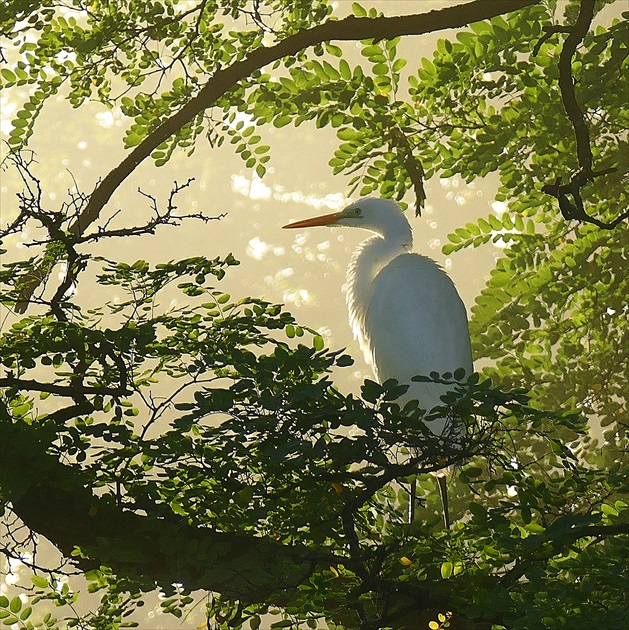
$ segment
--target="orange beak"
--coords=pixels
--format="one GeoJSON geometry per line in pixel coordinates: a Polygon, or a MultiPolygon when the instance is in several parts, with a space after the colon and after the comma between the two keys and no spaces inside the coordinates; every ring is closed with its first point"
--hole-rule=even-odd
{"type": "Polygon", "coordinates": [[[333,225],[340,219],[343,217],[341,212],[328,214],[288,224],[282,227],[284,229],[303,228],[317,226],[333,225]]]}

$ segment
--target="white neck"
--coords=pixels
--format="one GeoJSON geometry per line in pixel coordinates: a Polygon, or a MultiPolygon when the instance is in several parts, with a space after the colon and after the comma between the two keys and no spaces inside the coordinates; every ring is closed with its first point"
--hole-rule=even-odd
{"type": "Polygon", "coordinates": [[[389,227],[384,234],[379,232],[364,241],[353,253],[347,272],[347,287],[346,300],[348,309],[350,324],[363,352],[367,351],[367,344],[363,336],[364,310],[369,301],[369,296],[373,281],[379,272],[392,260],[401,254],[410,252],[412,248],[412,232],[409,224],[404,217],[404,221],[389,227]]]}

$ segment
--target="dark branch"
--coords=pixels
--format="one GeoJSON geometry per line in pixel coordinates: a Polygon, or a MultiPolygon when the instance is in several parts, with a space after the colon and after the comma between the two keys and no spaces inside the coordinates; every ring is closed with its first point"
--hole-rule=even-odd
{"type": "Polygon", "coordinates": [[[571,32],[570,28],[557,25],[553,26],[543,27],[544,35],[539,39],[534,48],[532,52],[532,56],[536,56],[539,52],[544,43],[551,39],[554,34],[561,33],[565,33],[567,34],[571,32]]]}
{"type": "MultiPolygon", "coordinates": [[[[554,183],[543,186],[542,191],[557,198],[563,218],[567,220],[578,220],[596,225],[602,229],[612,229],[629,217],[629,210],[608,224],[591,216],[586,212],[580,191],[584,186],[595,178],[615,171],[617,169],[607,169],[596,172],[592,169],[593,161],[589,132],[585,118],[576,97],[575,80],[572,74],[572,60],[577,48],[587,34],[594,16],[595,0],[581,0],[580,12],[575,24],[570,29],[561,51],[558,64],[559,74],[558,81],[564,108],[573,128],[576,144],[579,169],[571,178],[569,184],[562,184],[560,177],[554,183]]],[[[565,32],[565,29],[557,28],[543,37],[540,44],[554,32],[565,32]]]]}
{"type": "Polygon", "coordinates": [[[602,171],[592,172],[587,176],[584,171],[580,170],[573,176],[568,184],[562,184],[560,177],[554,183],[542,186],[542,191],[555,197],[559,203],[559,207],[563,217],[567,220],[576,220],[593,224],[602,229],[613,229],[624,220],[629,217],[629,210],[619,216],[611,222],[604,222],[587,214],[580,192],[581,188],[589,181],[599,176],[611,173],[617,170],[609,168],[602,171]]]}
{"type": "MultiPolygon", "coordinates": [[[[147,590],[157,585],[167,589],[175,582],[180,582],[189,590],[212,590],[245,602],[268,602],[283,606],[295,596],[299,585],[317,570],[344,563],[348,560],[327,551],[294,543],[287,545],[259,537],[192,526],[183,518],[164,512],[159,517],[138,515],[105,497],[93,495],[89,477],[78,468],[62,465],[46,451],[50,437],[48,429],[18,424],[3,424],[3,438],[0,442],[0,483],[14,511],[28,528],[46,538],[83,571],[98,567],[104,563],[117,573],[134,578],[147,590]]],[[[420,586],[395,585],[375,577],[371,588],[387,593],[397,602],[421,602],[421,609],[441,609],[452,605],[447,594],[434,595],[420,586]]],[[[353,617],[344,620],[350,625],[357,620],[353,617]]]]}
{"type": "Polygon", "coordinates": [[[0,387],[13,388],[17,388],[28,391],[35,391],[46,392],[72,398],[82,395],[104,395],[117,397],[131,395],[130,391],[122,387],[118,388],[114,388],[91,386],[72,386],[60,385],[53,383],[46,383],[39,381],[7,377],[5,378],[0,378],[0,387]]]}
{"type": "MultiPolygon", "coordinates": [[[[195,97],[153,131],[115,168],[100,182],[93,192],[86,207],[69,229],[75,237],[81,236],[98,217],[102,209],[122,182],[161,144],[205,110],[211,107],[238,82],[271,63],[294,55],[312,46],[329,41],[352,41],[368,39],[392,39],[399,36],[419,35],[451,28],[462,27],[470,23],[487,19],[538,3],[542,0],[475,0],[465,4],[420,14],[391,17],[367,18],[349,17],[342,20],[328,22],[300,32],[289,37],[272,47],[259,47],[244,59],[216,72],[195,97]]],[[[25,311],[33,293],[50,272],[51,266],[43,263],[32,274],[15,309],[21,313],[25,311]]]]}
{"type": "Polygon", "coordinates": [[[183,220],[194,219],[200,220],[206,223],[224,218],[225,214],[221,214],[214,216],[207,216],[201,212],[188,214],[176,214],[177,207],[174,202],[175,195],[191,184],[195,179],[191,178],[183,184],[176,183],[170,193],[167,207],[165,211],[160,212],[156,198],[138,188],[138,193],[150,200],[153,216],[143,225],[114,229],[108,229],[109,222],[122,211],[117,211],[105,225],[101,227],[95,232],[77,237],[74,243],[82,243],[99,240],[103,238],[138,236],[149,234],[154,234],[157,228],[162,225],[179,226],[183,220]]]}
{"type": "Polygon", "coordinates": [[[585,173],[592,173],[592,157],[589,134],[585,119],[576,98],[574,78],[572,74],[572,60],[577,48],[586,35],[593,19],[595,0],[582,0],[580,12],[576,22],[565,41],[561,51],[558,64],[559,72],[559,85],[561,92],[564,109],[573,127],[577,148],[579,166],[585,173]]]}

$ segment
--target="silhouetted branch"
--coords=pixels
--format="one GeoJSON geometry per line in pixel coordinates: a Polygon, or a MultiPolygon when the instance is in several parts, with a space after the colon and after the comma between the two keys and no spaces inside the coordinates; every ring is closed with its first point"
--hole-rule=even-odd
{"type": "MultiPolygon", "coordinates": [[[[629,523],[617,523],[612,525],[594,525],[578,528],[568,533],[564,531],[555,540],[552,536],[543,534],[538,537],[541,545],[542,543],[553,542],[553,548],[552,553],[556,554],[557,550],[555,545],[560,544],[565,547],[570,545],[580,539],[587,538],[603,539],[611,536],[624,535],[629,534],[629,523]]],[[[514,583],[524,575],[531,567],[540,562],[544,562],[550,559],[546,555],[535,557],[532,553],[531,556],[520,560],[504,575],[500,581],[501,586],[507,586],[514,583]]]]}
{"type": "MultiPolygon", "coordinates": [[[[41,434],[43,429],[3,423],[3,438],[0,442],[0,481],[15,513],[29,529],[47,538],[67,557],[72,557],[76,566],[84,571],[99,567],[104,560],[116,573],[130,576],[151,587],[156,584],[167,589],[175,582],[184,583],[187,589],[213,590],[244,602],[270,601],[282,606],[316,570],[346,563],[347,557],[297,543],[285,544],[251,535],[214,530],[210,527],[195,527],[182,517],[166,512],[159,518],[138,515],[131,510],[132,504],[116,505],[110,498],[93,494],[89,476],[77,468],[64,465],[46,451],[48,444],[41,434]],[[37,470],[37,475],[25,477],[22,470],[37,470]],[[20,444],[20,450],[13,447],[14,443],[20,444]],[[104,539],[111,543],[103,546],[104,539]]],[[[379,577],[374,577],[371,587],[391,599],[392,605],[407,601],[422,602],[422,609],[452,607],[447,594],[434,595],[420,585],[392,584],[379,577]]],[[[355,616],[348,610],[347,625],[355,627],[355,616]]]]}
{"type": "Polygon", "coordinates": [[[586,213],[580,190],[583,186],[596,177],[614,172],[617,169],[612,168],[586,174],[583,170],[579,170],[572,178],[568,184],[562,184],[561,177],[557,179],[554,184],[544,185],[542,191],[557,198],[562,216],[567,220],[576,220],[594,224],[603,229],[613,229],[624,220],[629,217],[629,210],[624,213],[609,223],[604,222],[591,216],[586,213]],[[572,197],[573,201],[568,198],[572,197]]]}
{"type": "MultiPolygon", "coordinates": [[[[589,132],[585,118],[576,97],[575,80],[572,74],[572,60],[577,48],[588,32],[594,16],[595,0],[581,0],[580,12],[574,25],[568,29],[568,34],[561,51],[558,64],[559,74],[559,83],[564,109],[572,125],[575,137],[579,169],[571,178],[569,184],[563,184],[560,177],[552,184],[543,185],[542,191],[557,198],[563,218],[570,220],[576,220],[593,224],[603,229],[612,229],[629,216],[629,210],[608,224],[591,216],[586,212],[580,191],[584,186],[595,178],[616,171],[614,168],[597,171],[592,171],[593,159],[589,132]]],[[[535,54],[547,38],[545,34],[538,43],[533,53],[535,54]]],[[[550,36],[555,32],[565,32],[567,30],[559,27],[546,34],[550,36]]]]}
{"type": "Polygon", "coordinates": [[[151,201],[152,218],[143,225],[114,229],[108,229],[109,222],[122,211],[117,211],[106,224],[95,232],[77,237],[75,243],[82,243],[99,240],[103,238],[137,236],[149,234],[154,234],[157,228],[162,225],[179,226],[183,220],[194,219],[200,220],[206,223],[223,218],[225,213],[214,216],[207,216],[201,212],[186,214],[175,214],[177,207],[174,202],[174,196],[194,182],[194,178],[190,178],[183,184],[176,183],[170,193],[167,207],[164,212],[160,212],[157,201],[154,197],[138,188],[138,193],[151,201]]]}
{"type": "Polygon", "coordinates": [[[83,385],[77,386],[70,386],[18,378],[8,377],[0,378],[0,387],[11,388],[17,388],[28,391],[33,391],[46,392],[62,396],[71,397],[88,394],[114,396],[116,397],[129,395],[132,392],[122,387],[116,388],[100,387],[83,385]]]}
{"type": "MultiPolygon", "coordinates": [[[[35,160],[33,152],[10,152],[0,166],[5,170],[10,163],[15,167],[23,183],[23,190],[17,194],[19,205],[19,213],[15,220],[0,232],[0,238],[23,231],[29,220],[36,220],[46,231],[48,236],[30,240],[25,246],[45,246],[46,250],[37,266],[28,271],[20,280],[25,287],[20,295],[27,291],[46,280],[52,268],[62,261],[66,264],[64,274],[52,298],[41,302],[49,305],[58,320],[64,321],[68,318],[64,311],[71,306],[65,301],[67,294],[77,282],[77,277],[86,267],[89,257],[78,253],[75,248],[78,244],[97,241],[103,238],[135,236],[154,233],[159,226],[166,225],[176,226],[189,219],[197,219],[207,222],[220,219],[224,214],[211,217],[201,213],[177,214],[176,195],[191,184],[192,178],[182,184],[175,183],[170,193],[166,209],[160,212],[156,198],[138,189],[140,194],[151,200],[152,217],[143,225],[114,229],[109,229],[110,223],[120,211],[115,213],[101,226],[89,234],[75,235],[68,226],[72,221],[76,222],[89,201],[89,197],[80,191],[76,185],[68,191],[69,199],[62,204],[59,212],[44,208],[41,183],[31,170],[35,160]],[[62,245],[54,250],[52,244],[62,245]]],[[[27,304],[18,300],[15,309],[19,313],[24,312],[27,304]]]]}
{"type": "Polygon", "coordinates": [[[578,46],[587,34],[593,19],[595,0],[581,0],[581,8],[578,18],[565,41],[561,51],[558,64],[559,74],[559,86],[565,111],[573,127],[577,148],[579,166],[586,173],[592,173],[592,157],[589,134],[585,119],[576,98],[575,87],[575,80],[572,74],[572,59],[578,46]]]}
{"type": "Polygon", "coordinates": [[[536,56],[539,52],[544,43],[546,43],[554,34],[561,33],[570,33],[572,29],[558,25],[547,27],[543,27],[544,35],[539,39],[534,48],[532,52],[532,56],[536,56]]]}

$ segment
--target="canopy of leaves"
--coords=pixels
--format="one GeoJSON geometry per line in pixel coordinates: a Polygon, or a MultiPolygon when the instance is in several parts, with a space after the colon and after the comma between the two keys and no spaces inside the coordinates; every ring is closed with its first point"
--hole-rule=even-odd
{"type": "MultiPolygon", "coordinates": [[[[627,15],[592,28],[592,16],[604,3],[520,2],[531,7],[476,23],[465,11],[484,17],[488,2],[471,2],[457,19],[474,23],[451,40],[439,40],[434,56],[412,65],[398,55],[399,37],[415,31],[381,19],[377,11],[355,4],[349,23],[336,20],[330,3],[280,2],[224,2],[4,3],[0,18],[10,61],[0,70],[3,88],[28,86],[29,95],[14,119],[6,168],[16,168],[24,183],[14,220],[2,231],[5,239],[35,224],[47,237],[31,244],[33,254],[3,265],[3,306],[14,311],[0,338],[2,367],[0,488],[10,533],[4,555],[21,558],[33,540],[21,538],[14,518],[54,543],[82,571],[102,603],[91,613],[58,621],[44,607],[47,601],[72,607],[78,596],[62,580],[63,571],[36,567],[29,606],[19,598],[0,597],[0,620],[25,627],[124,627],[149,590],[161,589],[163,611],[182,617],[197,590],[219,592],[208,605],[208,622],[222,628],[259,627],[264,613],[280,615],[273,626],[424,627],[532,628],[625,627],[627,620],[627,376],[627,170],[627,15]],[[59,92],[78,108],[90,98],[119,109],[132,121],[123,142],[132,152],[147,147],[157,166],[166,166],[174,150],[193,151],[200,137],[216,145],[228,140],[249,168],[264,176],[270,148],[262,142],[265,125],[314,124],[336,128],[339,144],[329,164],[359,195],[378,194],[423,207],[426,178],[459,176],[468,181],[498,172],[503,212],[460,227],[450,237],[446,253],[499,241],[506,247],[473,309],[471,331],[477,359],[491,359],[490,367],[458,387],[443,406],[467,428],[459,448],[449,447],[429,431],[430,419],[416,404],[397,405],[403,385],[365,381],[360,398],[342,393],[331,383],[330,370],[352,363],[343,352],[330,350],[280,306],[252,297],[233,299],[218,287],[234,258],[131,263],[86,254],[82,244],[143,233],[182,221],[173,200],[146,225],[111,230],[96,189],[89,198],[76,192],[56,212],[42,208],[42,188],[24,151],[48,98],[59,92]],[[443,530],[431,473],[449,463],[460,467],[452,493],[453,529],[443,530]],[[338,26],[336,39],[359,40],[363,64],[351,66],[341,47],[315,34],[338,26]],[[72,290],[80,282],[95,282],[102,307],[86,309],[72,290]],[[407,485],[418,479],[420,505],[415,523],[406,524],[407,485]],[[351,34],[365,23],[398,30],[382,38],[351,34]],[[295,44],[299,53],[272,58],[273,49],[295,44]],[[229,70],[250,66],[229,84],[229,70]],[[49,273],[58,262],[65,265],[59,279],[49,273]]],[[[425,376],[451,382],[448,374],[425,376]]]]}

